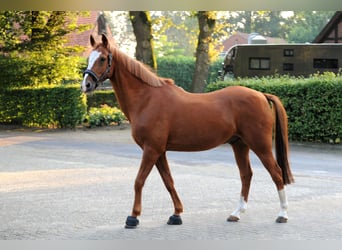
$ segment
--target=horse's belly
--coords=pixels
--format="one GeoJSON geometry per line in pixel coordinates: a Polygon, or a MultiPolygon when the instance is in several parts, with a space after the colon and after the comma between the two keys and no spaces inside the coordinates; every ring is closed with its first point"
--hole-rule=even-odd
{"type": "Polygon", "coordinates": [[[190,152],[203,151],[211,149],[216,147],[222,144],[216,144],[208,145],[210,144],[204,145],[186,144],[168,144],[167,147],[167,151],[177,151],[190,152]]]}
{"type": "Polygon", "coordinates": [[[167,150],[174,151],[201,151],[210,149],[218,146],[227,142],[232,137],[232,133],[229,131],[217,131],[214,130],[209,132],[203,133],[196,133],[196,131],[190,131],[192,132],[182,134],[181,132],[178,136],[173,136],[171,134],[167,143],[167,150]]]}

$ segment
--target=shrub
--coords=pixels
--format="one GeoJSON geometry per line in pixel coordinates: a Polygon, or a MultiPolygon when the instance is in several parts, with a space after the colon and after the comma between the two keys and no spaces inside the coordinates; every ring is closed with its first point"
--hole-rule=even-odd
{"type": "Polygon", "coordinates": [[[0,90],[0,98],[1,102],[0,109],[0,123],[40,127],[73,128],[82,122],[86,111],[86,97],[79,89],[79,85],[62,85],[58,86],[48,86],[35,88],[31,87],[8,89],[4,89],[0,90]]]}
{"type": "Polygon", "coordinates": [[[192,80],[195,64],[195,58],[191,57],[178,57],[171,56],[167,57],[162,57],[157,59],[158,70],[158,74],[159,76],[173,79],[177,85],[188,91],[192,88],[191,87],[192,80]]]}
{"type": "Polygon", "coordinates": [[[265,92],[277,95],[282,101],[287,112],[289,124],[289,139],[299,141],[307,141],[339,143],[342,136],[342,76],[331,73],[326,73],[322,75],[315,75],[310,78],[278,77],[270,77],[250,79],[238,79],[233,81],[219,82],[215,84],[211,84],[207,87],[207,91],[213,91],[225,87],[235,85],[240,85],[252,88],[262,92],[265,92]]]}
{"type": "Polygon", "coordinates": [[[115,107],[110,107],[107,105],[102,105],[100,108],[92,107],[87,114],[84,122],[88,124],[89,127],[93,127],[106,126],[115,124],[121,124],[125,119],[125,117],[121,110],[115,107]]]}
{"type": "MultiPolygon", "coordinates": [[[[177,85],[190,92],[192,81],[193,75],[195,67],[195,57],[169,56],[167,57],[161,57],[157,59],[158,69],[158,74],[159,76],[173,79],[177,85]]],[[[208,78],[207,82],[210,83],[216,82],[218,78],[218,73],[222,67],[222,59],[218,59],[210,64],[208,78]]]]}
{"type": "Polygon", "coordinates": [[[112,89],[110,90],[99,90],[95,91],[92,95],[87,95],[87,102],[88,110],[92,107],[98,107],[98,108],[105,104],[112,107],[116,107],[120,106],[118,104],[113,90],[112,89]]]}

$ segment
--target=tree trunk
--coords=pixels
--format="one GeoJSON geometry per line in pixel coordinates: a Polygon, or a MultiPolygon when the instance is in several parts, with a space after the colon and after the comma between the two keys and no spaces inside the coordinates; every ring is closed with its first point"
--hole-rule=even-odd
{"type": "Polygon", "coordinates": [[[208,76],[209,67],[210,59],[210,44],[212,40],[211,34],[213,33],[215,26],[215,13],[208,11],[199,11],[197,15],[198,19],[199,26],[199,30],[198,43],[196,53],[196,62],[195,69],[192,82],[192,89],[191,87],[192,92],[199,93],[204,91],[207,82],[208,76]]]}
{"type": "Polygon", "coordinates": [[[129,14],[135,36],[137,42],[135,55],[136,59],[156,70],[157,68],[156,60],[154,55],[153,46],[153,40],[150,15],[147,11],[129,11],[129,14]]]}

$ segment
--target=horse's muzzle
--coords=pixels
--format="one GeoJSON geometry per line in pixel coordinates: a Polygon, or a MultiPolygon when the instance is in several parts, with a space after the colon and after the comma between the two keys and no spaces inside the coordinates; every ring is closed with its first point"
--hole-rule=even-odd
{"type": "Polygon", "coordinates": [[[93,79],[91,78],[87,75],[86,75],[83,80],[82,84],[81,85],[81,90],[85,93],[90,93],[94,91],[98,86],[98,83],[91,80],[93,79]]]}

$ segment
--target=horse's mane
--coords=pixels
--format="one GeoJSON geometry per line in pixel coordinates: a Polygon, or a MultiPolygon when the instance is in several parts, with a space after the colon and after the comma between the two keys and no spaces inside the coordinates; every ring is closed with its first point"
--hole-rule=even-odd
{"type": "Polygon", "coordinates": [[[114,60],[121,63],[127,70],[135,76],[140,79],[145,83],[153,87],[160,87],[167,84],[169,85],[173,85],[174,83],[173,79],[162,78],[158,76],[149,68],[142,63],[134,59],[122,52],[117,48],[113,46],[110,46],[110,50],[112,54],[114,60]]]}

